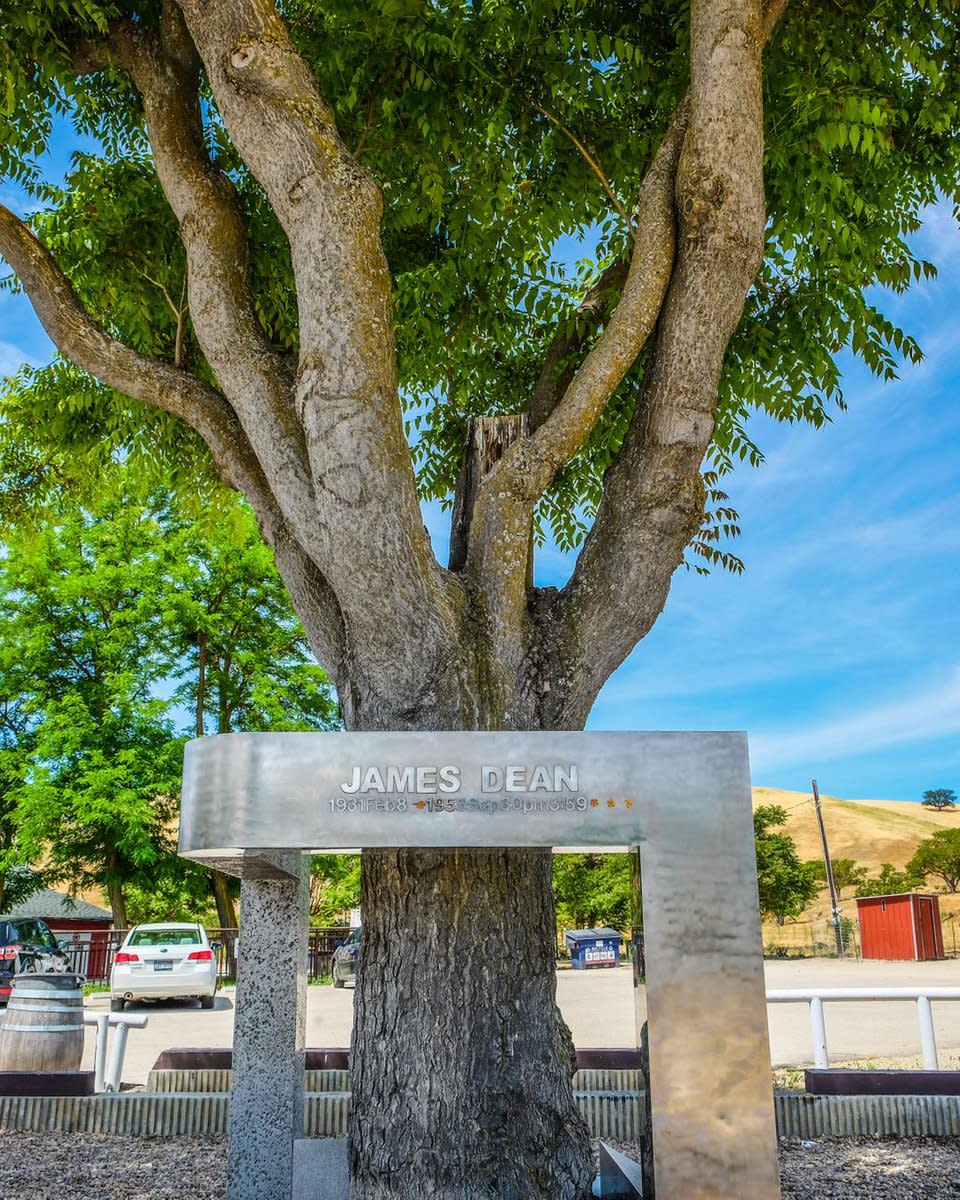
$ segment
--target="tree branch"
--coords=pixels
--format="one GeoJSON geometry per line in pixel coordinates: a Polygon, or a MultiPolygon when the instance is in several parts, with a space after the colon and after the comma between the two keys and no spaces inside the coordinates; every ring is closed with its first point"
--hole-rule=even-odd
{"type": "Polygon", "coordinates": [[[637,234],[622,295],[600,339],[587,356],[552,412],[525,442],[519,444],[505,466],[520,477],[522,491],[535,501],[558,471],[583,446],[604,408],[643,348],[657,320],[673,267],[675,242],[674,183],[687,123],[687,105],[681,105],[642,182],[637,210],[637,234]]]}
{"type": "Polygon", "coordinates": [[[595,157],[568,127],[562,124],[558,118],[540,105],[534,105],[535,109],[544,116],[562,133],[570,140],[599,180],[610,202],[623,221],[631,238],[636,237],[636,226],[617,196],[606,174],[595,157]]]}
{"type": "MultiPolygon", "coordinates": [[[[621,297],[603,333],[552,408],[545,412],[551,386],[542,376],[539,385],[542,419],[530,435],[516,442],[480,484],[472,521],[467,571],[485,590],[489,609],[502,631],[522,629],[527,603],[528,563],[531,549],[533,513],[537,500],[562,465],[582,447],[606,404],[643,347],[657,319],[673,266],[675,234],[673,193],[677,164],[686,126],[686,106],[681,106],[642,183],[634,246],[621,297]]],[[[587,298],[592,308],[602,308],[602,290],[587,298]]],[[[557,356],[566,348],[561,340],[551,348],[557,356]]],[[[511,653],[512,658],[521,652],[519,645],[511,653]]]]}
{"type": "Polygon", "coordinates": [[[185,421],[205,441],[222,482],[244,494],[256,512],[264,535],[296,575],[310,573],[318,588],[311,609],[324,611],[324,629],[330,631],[320,647],[323,661],[333,673],[343,657],[342,622],[333,594],[289,533],[285,519],[234,412],[219,393],[189,373],[167,363],[144,356],[109,335],[83,308],[72,286],[46,248],[21,219],[0,204],[0,253],[16,273],[45,330],[63,357],[117,391],[162,410],[185,421]]]}
{"type": "Polygon", "coordinates": [[[659,322],[657,340],[638,409],[618,459],[608,473],[600,508],[571,580],[545,614],[542,650],[554,665],[561,663],[564,682],[551,699],[561,724],[584,718],[602,683],[652,625],[664,605],[671,577],[701,522],[704,498],[699,468],[713,433],[719,378],[726,349],[762,255],[764,219],[762,172],[763,132],[760,52],[773,22],[757,0],[695,0],[692,7],[690,118],[677,169],[676,193],[679,222],[677,260],[659,322]]]}
{"type": "Polygon", "coordinates": [[[198,95],[200,63],[179,10],[172,0],[164,0],[159,32],[125,20],[112,24],[106,44],[83,43],[74,55],[77,66],[100,70],[107,63],[125,69],[140,93],[158,179],[178,221],[187,259],[188,300],[196,334],[206,359],[231,404],[292,528],[312,557],[320,554],[304,436],[291,408],[291,380],[281,355],[271,346],[256,317],[249,281],[249,246],[234,184],[211,164],[205,147],[198,95]]]}
{"type": "Polygon", "coordinates": [[[17,275],[48,335],[65,358],[117,391],[160,408],[186,421],[207,442],[222,477],[231,487],[240,488],[238,450],[247,444],[231,409],[216,391],[186,372],[161,361],[147,358],[112,337],[84,310],[72,286],[46,248],[20,218],[0,204],[0,253],[17,275]]]}
{"type": "Polygon", "coordinates": [[[346,150],[307,65],[297,53],[272,0],[179,0],[232,141],[264,189],[290,241],[298,295],[301,353],[294,389],[295,409],[303,427],[315,491],[315,513],[325,552],[318,559],[344,605],[352,641],[382,643],[385,631],[403,621],[419,631],[420,648],[401,669],[402,678],[387,685],[395,692],[423,686],[425,660],[445,652],[449,635],[447,583],[434,558],[419,509],[410,452],[404,436],[394,360],[391,283],[379,236],[381,201],[374,179],[346,150]]]}
{"type": "Polygon", "coordinates": [[[552,413],[569,386],[579,365],[574,359],[582,346],[586,334],[604,322],[608,317],[612,307],[609,297],[622,292],[628,274],[628,264],[622,260],[609,265],[584,298],[570,322],[570,330],[554,337],[548,347],[529,407],[529,424],[531,432],[537,430],[552,413]]]}
{"type": "MultiPolygon", "coordinates": [[[[605,294],[611,291],[623,292],[626,269],[622,263],[613,263],[604,273],[585,298],[577,312],[572,335],[560,335],[549,345],[530,407],[530,430],[532,434],[543,425],[565,395],[579,369],[572,361],[582,343],[579,327],[582,321],[596,327],[607,319],[610,309],[604,301],[605,294]]],[[[689,117],[690,98],[688,94],[679,104],[673,115],[668,133],[657,155],[671,154],[676,164],[679,157],[679,144],[670,141],[679,135],[681,142],[689,117]]],[[[768,41],[787,6],[788,0],[765,0],[762,16],[762,39],[764,44],[768,41]]],[[[644,194],[652,190],[653,164],[641,187],[640,204],[642,209],[644,194]]],[[[661,176],[660,183],[675,191],[675,181],[661,176]]],[[[632,226],[643,223],[643,212],[632,226]]],[[[665,199],[665,192],[658,197],[661,204],[665,199]]]]}

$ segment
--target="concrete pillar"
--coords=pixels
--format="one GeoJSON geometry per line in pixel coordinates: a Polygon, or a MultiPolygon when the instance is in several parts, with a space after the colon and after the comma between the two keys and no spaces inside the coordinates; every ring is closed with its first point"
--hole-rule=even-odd
{"type": "Polygon", "coordinates": [[[308,932],[309,856],[278,854],[273,860],[274,870],[269,878],[241,878],[240,927],[228,1151],[228,1200],[292,1200],[294,1140],[302,1135],[304,1098],[306,985],[308,932]]]}

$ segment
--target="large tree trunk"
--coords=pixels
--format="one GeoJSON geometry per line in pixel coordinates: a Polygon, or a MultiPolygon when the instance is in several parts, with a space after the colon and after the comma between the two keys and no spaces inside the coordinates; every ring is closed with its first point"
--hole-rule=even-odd
{"type": "Polygon", "coordinates": [[[555,923],[549,850],[409,850],[364,852],[362,902],[364,936],[357,985],[353,1055],[352,1171],[354,1200],[495,1200],[573,1200],[588,1195],[591,1177],[587,1129],[572,1096],[573,1044],[555,1004],[555,923]]]}
{"type": "Polygon", "coordinates": [[[232,892],[229,878],[222,872],[215,870],[210,870],[210,881],[216,904],[218,919],[221,929],[236,929],[238,925],[236,905],[232,892]]]}
{"type": "Polygon", "coordinates": [[[123,930],[128,928],[128,922],[126,906],[122,885],[117,879],[111,876],[107,879],[106,888],[111,909],[114,929],[123,930]]]}
{"type": "MultiPolygon", "coordinates": [[[[361,901],[364,931],[355,1004],[351,1162],[354,1200],[578,1200],[588,1194],[592,1173],[588,1130],[573,1099],[574,1047],[555,1001],[555,921],[551,850],[449,850],[364,851],[361,901]]],[[[540,723],[518,662],[492,662],[491,613],[484,611],[462,630],[460,662],[446,661],[446,674],[425,689],[435,702],[416,712],[355,695],[354,712],[366,728],[536,728],[540,723]]],[[[466,560],[477,484],[525,430],[525,418],[509,417],[471,421],[463,463],[451,557],[466,560]]]]}

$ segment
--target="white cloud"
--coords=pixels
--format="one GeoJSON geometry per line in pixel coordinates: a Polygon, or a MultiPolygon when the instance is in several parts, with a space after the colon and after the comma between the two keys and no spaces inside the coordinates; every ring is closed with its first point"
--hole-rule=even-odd
{"type": "Polygon", "coordinates": [[[11,210],[17,215],[24,216],[24,197],[22,193],[8,184],[2,184],[0,187],[0,203],[11,210]]]}
{"type": "Polygon", "coordinates": [[[751,759],[754,770],[767,772],[801,764],[836,760],[898,745],[911,744],[960,733],[960,666],[956,666],[945,679],[914,689],[910,694],[899,699],[866,707],[847,716],[787,732],[758,733],[751,737],[751,759]]]}
{"type": "Polygon", "coordinates": [[[40,361],[28,354],[21,347],[6,341],[0,341],[0,378],[15,374],[23,364],[38,365],[40,361]]]}
{"type": "Polygon", "coordinates": [[[960,254],[960,229],[952,211],[952,204],[945,199],[926,208],[921,215],[922,227],[915,239],[918,251],[927,255],[942,269],[954,261],[960,254]]]}

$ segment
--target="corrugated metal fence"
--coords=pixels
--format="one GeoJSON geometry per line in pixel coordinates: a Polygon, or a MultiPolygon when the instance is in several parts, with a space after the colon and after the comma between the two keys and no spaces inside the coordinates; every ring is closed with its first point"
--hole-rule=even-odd
{"type": "MultiPolygon", "coordinates": [[[[227,1129],[229,1094],[221,1092],[105,1094],[87,1097],[0,1097],[0,1130],[98,1133],[152,1136],[194,1136],[224,1134],[227,1129]]],[[[960,1135],[960,1096],[812,1096],[782,1092],[775,1095],[777,1130],[780,1137],[906,1136],[955,1137],[960,1135]]],[[[593,1135],[630,1141],[642,1135],[646,1100],[643,1091],[577,1091],[576,1099],[593,1135]]],[[[346,1133],[351,1095],[345,1091],[309,1092],[305,1099],[305,1131],[308,1136],[340,1137],[346,1133]]]]}

